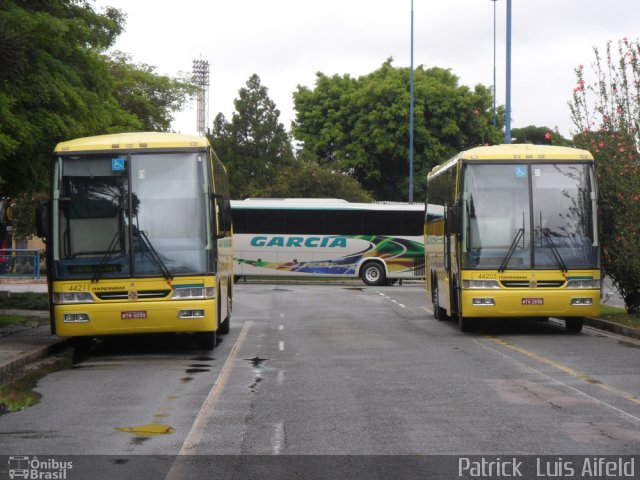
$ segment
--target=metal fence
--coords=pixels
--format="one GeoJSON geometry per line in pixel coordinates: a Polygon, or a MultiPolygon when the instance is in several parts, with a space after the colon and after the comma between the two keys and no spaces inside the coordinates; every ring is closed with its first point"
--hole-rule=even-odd
{"type": "Polygon", "coordinates": [[[34,249],[0,249],[0,277],[12,277],[29,276],[35,279],[39,279],[41,274],[40,259],[41,259],[40,250],[34,249]]]}

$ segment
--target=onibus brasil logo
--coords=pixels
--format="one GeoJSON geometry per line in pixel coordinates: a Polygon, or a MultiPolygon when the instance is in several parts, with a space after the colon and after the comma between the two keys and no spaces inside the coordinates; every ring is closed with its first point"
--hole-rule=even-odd
{"type": "Polygon", "coordinates": [[[68,471],[74,467],[71,461],[59,461],[53,458],[39,459],[35,455],[34,457],[24,456],[9,456],[8,463],[9,479],[57,480],[64,480],[68,478],[68,471]]]}

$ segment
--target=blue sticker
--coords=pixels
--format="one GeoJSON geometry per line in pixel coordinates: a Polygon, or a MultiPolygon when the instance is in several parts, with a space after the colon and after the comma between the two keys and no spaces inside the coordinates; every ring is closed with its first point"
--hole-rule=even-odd
{"type": "Polygon", "coordinates": [[[115,158],[113,159],[112,160],[112,171],[124,171],[125,169],[125,159],[123,158],[115,158]]]}
{"type": "Polygon", "coordinates": [[[515,177],[518,178],[526,178],[527,176],[527,167],[525,166],[516,166],[515,169],[515,177]]]}

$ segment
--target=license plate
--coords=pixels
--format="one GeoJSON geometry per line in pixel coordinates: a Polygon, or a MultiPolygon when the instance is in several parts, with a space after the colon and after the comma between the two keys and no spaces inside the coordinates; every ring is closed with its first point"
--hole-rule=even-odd
{"type": "Polygon", "coordinates": [[[121,319],[125,320],[126,319],[146,319],[147,317],[147,312],[145,311],[122,311],[121,314],[121,319]]]}
{"type": "Polygon", "coordinates": [[[524,305],[543,305],[544,303],[544,299],[542,298],[522,298],[521,300],[521,304],[524,305]]]}

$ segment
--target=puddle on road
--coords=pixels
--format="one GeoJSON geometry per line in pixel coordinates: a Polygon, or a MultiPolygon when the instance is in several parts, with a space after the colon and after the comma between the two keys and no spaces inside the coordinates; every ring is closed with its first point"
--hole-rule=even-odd
{"type": "Polygon", "coordinates": [[[36,404],[40,401],[42,395],[34,390],[41,379],[50,374],[70,368],[73,363],[73,356],[71,351],[66,351],[50,359],[45,363],[41,363],[34,369],[21,376],[15,380],[5,385],[0,387],[0,415],[16,412],[36,404]]]}
{"type": "Polygon", "coordinates": [[[252,366],[257,367],[261,367],[263,362],[270,360],[266,358],[261,358],[257,356],[253,358],[247,358],[243,360],[248,361],[250,362],[252,366]]]}
{"type": "Polygon", "coordinates": [[[139,426],[131,427],[116,427],[116,430],[127,433],[131,433],[138,438],[148,438],[156,436],[170,434],[176,432],[173,428],[167,425],[163,424],[147,424],[139,426]]]}
{"type": "Polygon", "coordinates": [[[187,375],[188,374],[200,373],[205,372],[210,372],[211,370],[207,368],[190,368],[186,370],[187,375]]]}

